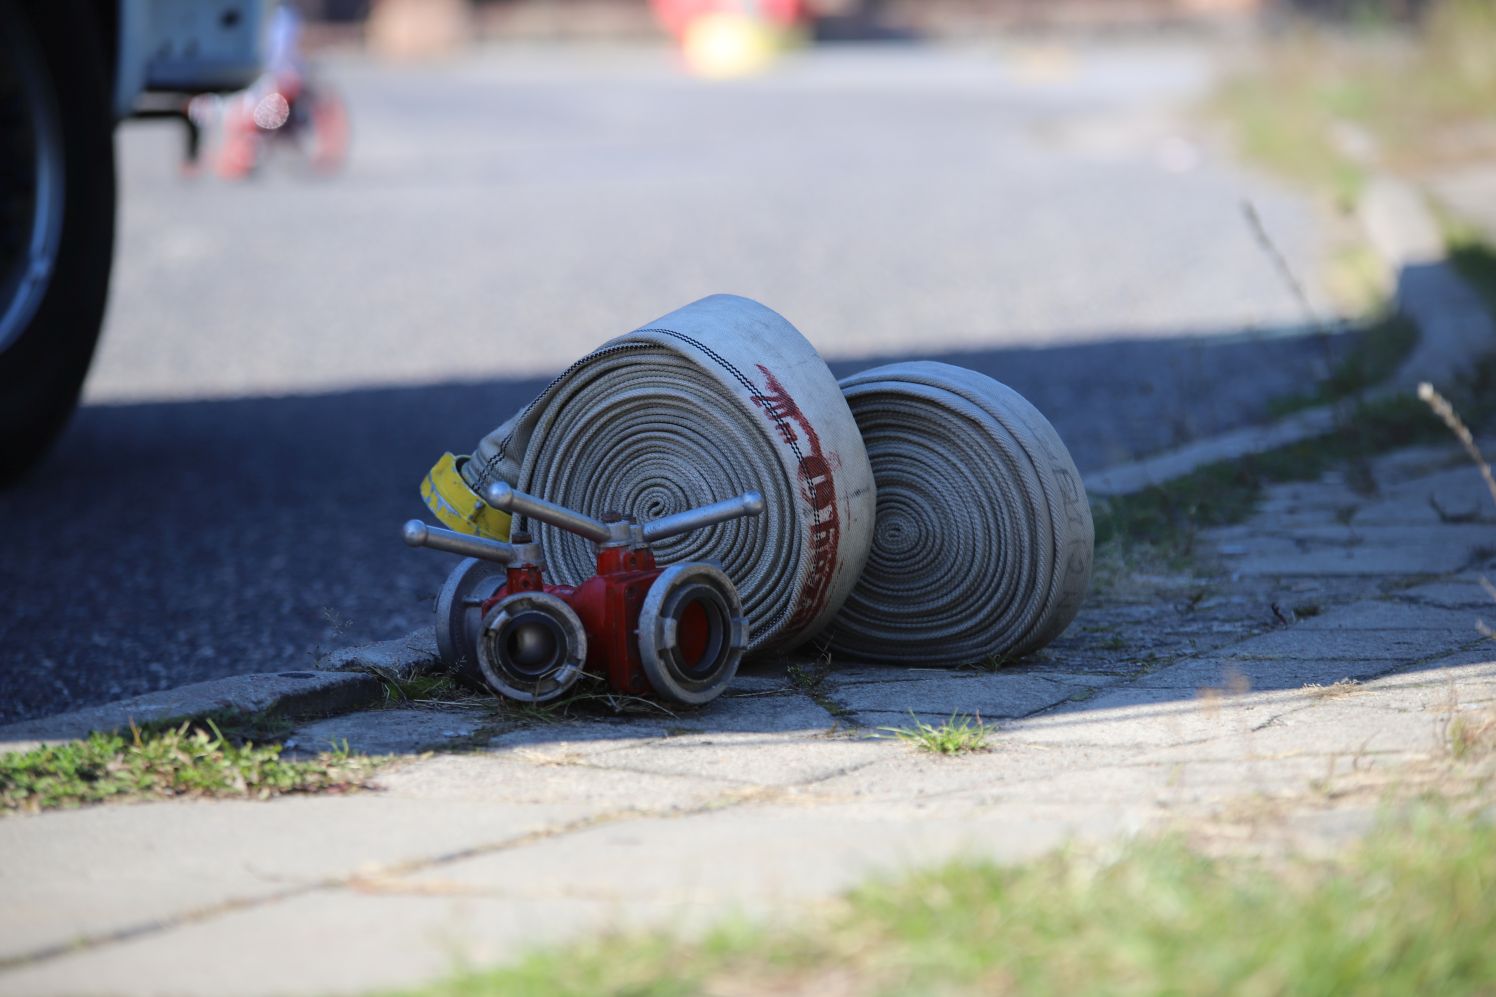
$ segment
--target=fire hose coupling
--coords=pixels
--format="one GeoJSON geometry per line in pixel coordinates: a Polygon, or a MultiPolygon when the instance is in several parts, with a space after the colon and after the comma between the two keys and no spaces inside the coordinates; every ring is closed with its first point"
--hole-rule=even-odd
{"type": "Polygon", "coordinates": [[[613,512],[599,519],[519,491],[500,481],[485,488],[481,501],[491,510],[547,524],[591,541],[596,553],[596,574],[575,586],[546,584],[540,549],[527,532],[515,531],[507,542],[434,527],[412,519],[403,530],[406,543],[466,556],[449,577],[437,599],[437,638],[442,657],[450,665],[508,698],[543,703],[564,694],[585,672],[605,678],[614,691],[697,705],[712,701],[730,682],[749,643],[749,627],[736,586],[717,564],[685,561],[662,569],[655,561],[652,544],[693,530],[764,512],[764,497],[755,491],[641,524],[629,516],[613,512]]]}
{"type": "Polygon", "coordinates": [[[751,491],[736,497],[660,518],[641,526],[628,517],[616,514],[599,521],[563,507],[516,491],[507,483],[497,482],[485,489],[484,499],[492,508],[535,519],[591,540],[601,547],[642,547],[692,531],[733,519],[761,515],[764,509],[764,498],[759,492],[751,491]]]}
{"type": "Polygon", "coordinates": [[[510,515],[485,504],[464,478],[461,470],[469,459],[448,452],[443,455],[427,474],[420,487],[422,499],[438,520],[455,531],[499,541],[508,541],[510,532],[510,515]]]}

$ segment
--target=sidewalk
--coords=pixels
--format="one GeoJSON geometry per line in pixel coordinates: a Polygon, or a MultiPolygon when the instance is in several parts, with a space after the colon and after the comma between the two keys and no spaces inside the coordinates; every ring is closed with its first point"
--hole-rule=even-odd
{"type": "Polygon", "coordinates": [[[807,662],[748,670],[724,698],[695,714],[537,721],[479,706],[366,710],[299,726],[287,742],[308,750],[345,737],[353,749],[395,755],[368,792],[342,797],[123,805],[0,819],[0,993],[353,992],[429,981],[464,963],[503,961],[534,945],[612,927],[699,929],[731,911],[789,915],[880,870],[928,865],[961,853],[1018,861],[1074,839],[1088,842],[1179,826],[1219,846],[1331,848],[1369,827],[1383,789],[1439,770],[1451,716],[1496,710],[1496,645],[1475,628],[1496,611],[1477,579],[1496,575],[1496,510],[1468,459],[1453,444],[1386,455],[1353,480],[1342,474],[1271,489],[1250,522],[1200,535],[1190,570],[1103,561],[1088,605],[1065,637],[1034,658],[995,671],[875,668],[807,662]],[[921,753],[877,729],[946,720],[956,710],[998,725],[989,752],[952,758],[921,753]]]}

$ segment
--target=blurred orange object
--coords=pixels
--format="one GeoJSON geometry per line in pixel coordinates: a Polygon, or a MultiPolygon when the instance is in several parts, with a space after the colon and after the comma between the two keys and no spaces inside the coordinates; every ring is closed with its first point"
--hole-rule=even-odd
{"type": "Polygon", "coordinates": [[[657,17],[667,30],[678,39],[685,39],[692,23],[704,17],[726,15],[753,19],[775,28],[789,28],[801,22],[807,15],[805,0],[651,0],[651,5],[657,17]]]}

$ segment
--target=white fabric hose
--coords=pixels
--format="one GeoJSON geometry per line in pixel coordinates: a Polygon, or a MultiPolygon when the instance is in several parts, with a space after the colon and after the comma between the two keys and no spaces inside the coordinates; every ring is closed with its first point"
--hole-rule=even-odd
{"type": "Polygon", "coordinates": [[[825,637],[834,653],[849,659],[907,664],[969,664],[1023,655],[1048,643],[1072,621],[1085,594],[1092,566],[1094,525],[1077,468],[1051,424],[1018,393],[983,374],[941,363],[908,361],[861,372],[841,382],[867,447],[877,487],[877,521],[872,550],[862,577],[825,637]]]}
{"type": "MultiPolygon", "coordinates": [[[[789,322],[770,309],[744,298],[720,295],[698,301],[606,344],[562,373],[532,403],[485,438],[461,471],[476,492],[495,480],[593,516],[617,510],[646,521],[753,490],[762,491],[767,504],[763,516],[724,523],[662,542],[654,548],[661,563],[717,559],[738,588],[751,627],[749,650],[793,646],[822,631],[849,595],[863,567],[873,531],[874,480],[859,433],[838,385],[814,349],[789,322]]],[[[531,529],[547,554],[550,581],[573,585],[594,574],[595,557],[588,541],[534,522],[531,529]]]]}

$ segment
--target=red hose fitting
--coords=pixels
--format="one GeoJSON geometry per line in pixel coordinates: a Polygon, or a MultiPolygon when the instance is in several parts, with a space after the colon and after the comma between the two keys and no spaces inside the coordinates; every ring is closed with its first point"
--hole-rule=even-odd
{"type": "Polygon", "coordinates": [[[596,573],[577,586],[546,585],[540,549],[524,531],[514,533],[509,544],[409,522],[404,530],[407,543],[471,555],[454,570],[437,601],[437,640],[446,663],[507,697],[528,702],[544,702],[564,694],[585,673],[604,678],[613,692],[653,696],[677,703],[699,705],[716,698],[733,678],[748,642],[748,625],[734,584],[717,565],[703,561],[657,566],[651,543],[728,519],[760,514],[764,500],[756,492],[642,525],[621,514],[597,520],[499,485],[491,487],[484,497],[491,506],[585,536],[596,544],[596,573]]]}

